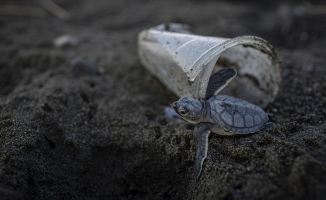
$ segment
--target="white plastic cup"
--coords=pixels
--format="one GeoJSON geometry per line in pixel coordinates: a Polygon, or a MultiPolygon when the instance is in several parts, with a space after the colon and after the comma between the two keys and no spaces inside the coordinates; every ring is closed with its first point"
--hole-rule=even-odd
{"type": "Polygon", "coordinates": [[[231,81],[227,87],[222,90],[221,94],[226,94],[243,99],[263,107],[274,100],[279,90],[281,79],[280,71],[280,66],[272,46],[266,41],[258,37],[252,36],[243,36],[230,39],[226,38],[202,36],[191,34],[187,25],[179,24],[164,24],[140,32],[138,39],[138,50],[140,59],[143,65],[168,88],[180,97],[190,97],[198,99],[205,99],[208,82],[211,75],[223,67],[232,67],[237,69],[238,73],[237,77],[231,81]]]}

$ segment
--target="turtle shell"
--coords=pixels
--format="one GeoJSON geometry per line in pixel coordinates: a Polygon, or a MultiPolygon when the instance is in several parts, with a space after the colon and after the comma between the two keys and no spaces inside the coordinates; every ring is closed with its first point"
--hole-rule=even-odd
{"type": "Polygon", "coordinates": [[[253,133],[259,131],[265,124],[269,119],[266,113],[259,107],[246,101],[240,99],[225,95],[217,95],[219,96],[214,96],[208,99],[209,107],[207,111],[211,121],[219,124],[223,128],[227,131],[238,133],[244,133],[242,134],[253,133]]]}

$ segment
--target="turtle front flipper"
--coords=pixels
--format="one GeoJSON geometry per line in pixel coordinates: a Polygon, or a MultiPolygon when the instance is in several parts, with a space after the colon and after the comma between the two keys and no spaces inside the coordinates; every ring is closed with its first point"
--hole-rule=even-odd
{"type": "Polygon", "coordinates": [[[215,95],[221,91],[237,74],[237,71],[233,68],[223,68],[211,76],[208,83],[206,94],[206,99],[207,99],[215,95]]]}
{"type": "Polygon", "coordinates": [[[210,133],[210,126],[212,126],[208,123],[202,123],[198,125],[197,125],[193,132],[194,138],[194,140],[196,144],[196,155],[195,174],[197,178],[198,178],[201,172],[203,163],[206,157],[207,157],[208,143],[208,137],[210,133]]]}

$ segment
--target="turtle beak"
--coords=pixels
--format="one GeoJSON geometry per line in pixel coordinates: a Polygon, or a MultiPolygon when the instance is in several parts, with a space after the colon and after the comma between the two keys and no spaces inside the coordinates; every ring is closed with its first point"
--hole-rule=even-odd
{"type": "Polygon", "coordinates": [[[177,102],[173,102],[170,106],[176,111],[177,111],[177,102]]]}

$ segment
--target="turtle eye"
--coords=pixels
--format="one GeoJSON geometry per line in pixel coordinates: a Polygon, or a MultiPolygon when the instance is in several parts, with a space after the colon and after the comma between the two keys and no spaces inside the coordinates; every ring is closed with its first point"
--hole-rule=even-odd
{"type": "Polygon", "coordinates": [[[186,113],[187,112],[183,110],[179,112],[180,114],[185,115],[186,113]]]}
{"type": "Polygon", "coordinates": [[[186,107],[184,110],[180,110],[179,113],[183,115],[187,114],[189,111],[186,107]]]}

